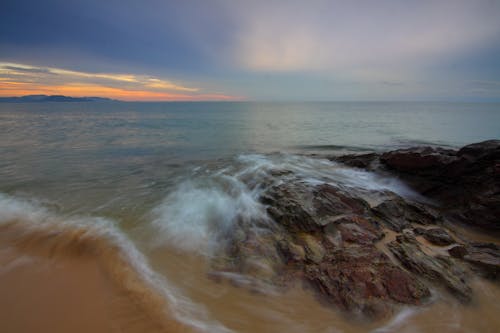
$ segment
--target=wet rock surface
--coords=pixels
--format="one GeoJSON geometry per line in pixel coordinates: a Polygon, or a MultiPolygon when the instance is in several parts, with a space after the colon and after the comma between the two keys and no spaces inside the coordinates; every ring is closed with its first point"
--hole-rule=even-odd
{"type": "Polygon", "coordinates": [[[459,222],[496,231],[500,228],[500,159],[500,141],[493,140],[464,147],[458,151],[431,147],[413,148],[380,154],[350,155],[334,159],[348,165],[386,174],[390,173],[406,182],[431,201],[417,202],[393,193],[382,195],[384,199],[371,202],[357,192],[331,182],[313,183],[305,181],[291,172],[281,173],[275,172],[271,175],[281,181],[270,182],[260,196],[260,200],[265,206],[273,227],[266,226],[250,229],[243,225],[236,227],[232,234],[232,240],[213,264],[215,270],[245,275],[271,285],[285,288],[299,281],[305,282],[316,294],[320,300],[348,313],[377,318],[386,316],[400,305],[422,305],[430,299],[431,290],[443,290],[466,304],[474,297],[469,284],[473,276],[478,274],[495,280],[499,277],[500,249],[496,244],[477,243],[455,235],[453,223],[459,222]],[[433,252],[432,246],[443,250],[433,252]]]}
{"type": "Polygon", "coordinates": [[[379,156],[380,170],[385,169],[406,181],[418,191],[427,197],[435,200],[442,208],[444,214],[449,218],[470,225],[490,230],[500,231],[500,140],[491,140],[466,146],[457,151],[445,149],[427,147],[423,148],[413,148],[385,153],[379,156]]]}
{"type": "Polygon", "coordinates": [[[397,236],[396,240],[388,244],[389,248],[402,264],[406,268],[420,277],[436,282],[444,286],[461,300],[465,302],[471,299],[472,292],[466,281],[465,270],[455,263],[452,258],[441,256],[432,256],[428,255],[422,251],[419,244],[413,235],[409,234],[403,234],[397,236]]]}
{"type": "Polygon", "coordinates": [[[467,253],[464,254],[463,259],[464,260],[474,266],[474,268],[486,277],[496,279],[500,278],[500,246],[492,243],[482,243],[472,242],[467,248],[467,253]]]}
{"type": "Polygon", "coordinates": [[[415,228],[414,230],[416,234],[421,235],[429,242],[435,245],[440,246],[444,246],[449,245],[455,243],[454,239],[450,236],[448,232],[441,228],[432,228],[428,229],[420,228],[415,228]]]}

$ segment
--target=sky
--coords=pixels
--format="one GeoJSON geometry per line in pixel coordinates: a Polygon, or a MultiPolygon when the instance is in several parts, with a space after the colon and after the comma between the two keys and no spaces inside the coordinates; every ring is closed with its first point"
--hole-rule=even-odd
{"type": "Polygon", "coordinates": [[[30,94],[59,94],[71,96],[96,96],[138,101],[205,100],[311,101],[406,100],[479,101],[500,101],[500,0],[351,0],[347,1],[241,0],[81,0],[1,0],[0,5],[0,96],[18,96],[30,94]]]}

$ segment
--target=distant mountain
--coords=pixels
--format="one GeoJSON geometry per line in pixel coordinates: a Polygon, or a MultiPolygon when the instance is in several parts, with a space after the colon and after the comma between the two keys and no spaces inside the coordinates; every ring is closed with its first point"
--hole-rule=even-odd
{"type": "Polygon", "coordinates": [[[33,102],[86,102],[107,101],[113,101],[112,99],[99,97],[72,97],[60,95],[25,95],[27,96],[15,97],[0,97],[0,102],[18,103],[33,102]]]}

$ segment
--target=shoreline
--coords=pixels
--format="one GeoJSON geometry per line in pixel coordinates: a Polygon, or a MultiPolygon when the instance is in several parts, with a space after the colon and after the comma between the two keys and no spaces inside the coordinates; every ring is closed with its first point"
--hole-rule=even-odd
{"type": "MultiPolygon", "coordinates": [[[[432,294],[437,290],[467,308],[478,298],[477,278],[489,280],[495,287],[499,277],[500,257],[497,225],[493,219],[499,192],[493,189],[498,185],[500,140],[466,146],[460,150],[419,147],[388,152],[329,157],[338,164],[339,171],[366,170],[402,180],[422,195],[436,201],[439,206],[430,206],[382,189],[357,190],[330,184],[307,183],[291,169],[271,169],[266,171],[272,179],[258,198],[275,226],[252,220],[250,224],[238,223],[232,226],[221,247],[207,261],[207,275],[216,276],[218,283],[229,282],[239,289],[260,293],[269,285],[285,291],[302,282],[309,286],[306,291],[343,316],[376,322],[391,320],[405,307],[424,309],[435,307],[432,294]],[[462,188],[477,189],[458,193],[467,195],[467,200],[459,202],[453,191],[462,188]],[[485,213],[481,224],[467,222],[467,218],[474,219],[485,213]],[[250,284],[242,284],[233,277],[247,277],[250,284]],[[476,238],[489,230],[489,238],[476,238]],[[473,206],[463,205],[468,199],[474,202],[473,206]],[[483,202],[487,205],[478,210],[477,204],[483,202]],[[484,201],[484,193],[494,193],[484,201]]],[[[95,232],[80,223],[70,224],[58,220],[46,212],[22,213],[23,207],[9,218],[2,215],[0,227],[0,294],[4,295],[0,307],[0,312],[8,319],[0,321],[1,330],[19,332],[36,330],[55,332],[78,331],[109,332],[188,332],[196,330],[176,319],[169,299],[146,280],[140,270],[151,270],[128,262],[132,258],[105,232],[95,232]]]]}

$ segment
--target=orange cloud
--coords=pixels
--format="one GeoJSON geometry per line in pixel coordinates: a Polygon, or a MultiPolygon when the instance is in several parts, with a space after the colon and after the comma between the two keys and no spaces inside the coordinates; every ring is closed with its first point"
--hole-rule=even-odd
{"type": "Polygon", "coordinates": [[[105,97],[127,101],[191,101],[214,100],[228,101],[235,100],[241,100],[241,98],[222,94],[199,94],[193,95],[178,93],[161,92],[142,90],[134,90],[110,87],[100,85],[84,84],[50,85],[32,84],[32,83],[8,81],[0,81],[0,96],[4,97],[11,96],[20,96],[34,94],[59,95],[64,95],[76,97],[93,96],[105,97]]]}
{"type": "Polygon", "coordinates": [[[83,72],[49,67],[40,67],[22,64],[0,62],[0,96],[19,96],[32,94],[65,95],[77,97],[90,96],[105,97],[128,101],[190,101],[213,100],[240,100],[243,98],[216,93],[202,93],[200,88],[189,87],[170,81],[146,75],[83,72]]]}

